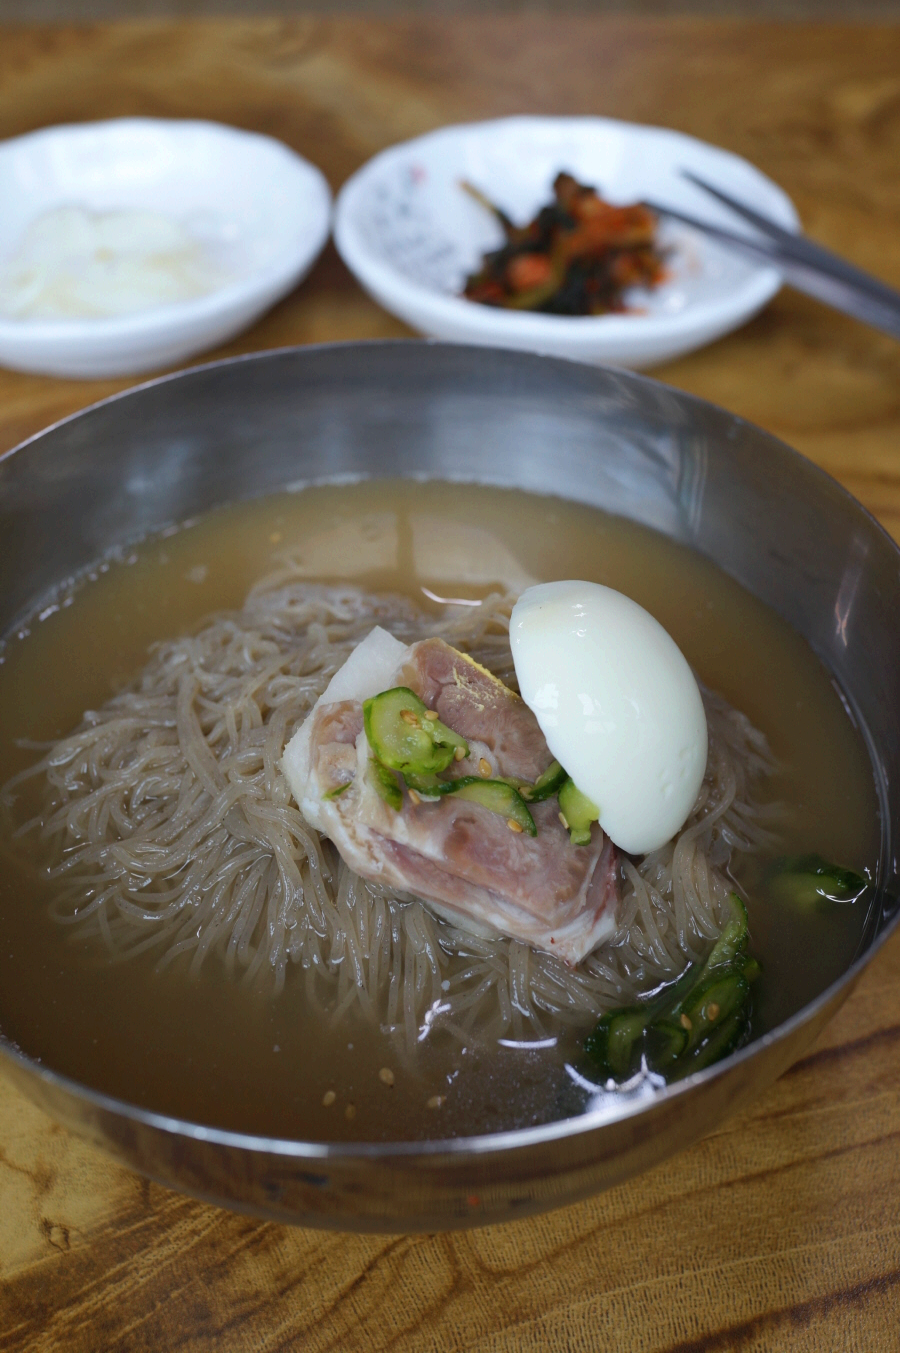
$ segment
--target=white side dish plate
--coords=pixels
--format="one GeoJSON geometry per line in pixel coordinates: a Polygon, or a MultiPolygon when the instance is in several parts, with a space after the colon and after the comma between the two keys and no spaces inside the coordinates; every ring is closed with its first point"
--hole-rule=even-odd
{"type": "Polygon", "coordinates": [[[16,257],[37,222],[72,206],[88,213],[150,213],[168,218],[209,257],[217,282],[204,294],[115,315],[54,318],[0,315],[0,363],[14,369],[66,377],[95,378],[135,374],[163,368],[220,343],[244,329],[297,284],[308,271],[329,237],[332,195],[321,172],[282,143],[268,137],[209,122],[148,119],[123,119],[44,129],[0,144],[0,271],[16,257]]]}
{"type": "Polygon", "coordinates": [[[374,157],[343,186],[336,205],[334,239],[345,262],[376,301],[422,333],[451,341],[533,350],[568,358],[640,368],[664,362],[720,337],[755,315],[781,287],[777,269],[758,265],[712,242],[699,231],[664,220],[660,240],[669,251],[669,279],[653,292],[632,292],[633,313],[574,318],[498,309],[468,301],[459,294],[485,252],[503,244],[503,233],[494,218],[460,189],[460,180],[468,180],[518,223],[524,223],[552,198],[552,181],[564,169],[618,205],[648,199],[738,231],[742,228],[732,213],[680,176],[688,168],[791,231],[799,230],[798,215],[786,193],[745,160],[678,132],[599,118],[514,117],[491,122],[448,127],[391,148],[374,157]]]}

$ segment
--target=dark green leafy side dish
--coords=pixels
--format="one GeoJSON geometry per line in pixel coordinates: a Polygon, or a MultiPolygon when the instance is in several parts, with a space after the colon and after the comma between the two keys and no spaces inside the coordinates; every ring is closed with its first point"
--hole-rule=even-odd
{"type": "Polygon", "coordinates": [[[562,171],[553,182],[553,200],[542,207],[534,218],[520,227],[470,183],[464,182],[460,186],[496,218],[506,238],[501,248],[485,254],[477,271],[467,278],[463,294],[467,299],[493,307],[569,316],[601,315],[628,311],[627,294],[631,287],[656,288],[666,277],[665,256],[657,241],[656,215],[642,204],[614,205],[604,200],[593,187],[579,183],[571,174],[562,171]]]}

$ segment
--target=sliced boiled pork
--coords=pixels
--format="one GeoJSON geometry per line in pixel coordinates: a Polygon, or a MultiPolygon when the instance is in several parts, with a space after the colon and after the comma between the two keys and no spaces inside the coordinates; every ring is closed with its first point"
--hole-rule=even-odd
{"type": "Polygon", "coordinates": [[[389,774],[393,807],[379,790],[364,724],[363,702],[390,688],[407,687],[439,721],[468,744],[468,756],[460,748],[443,778],[511,779],[533,783],[553,761],[534,715],[514,692],[474,661],[437,638],[405,646],[381,629],[375,629],[343,665],[285,750],[282,767],[301,810],[309,823],[331,839],[344,859],[360,875],[419,896],[456,925],[480,933],[508,935],[576,963],[615,930],[619,872],[616,849],[594,823],[589,846],[574,846],[560,818],[557,797],[528,805],[537,832],[533,836],[516,821],[454,792],[430,799],[409,788],[401,776],[389,774]]]}

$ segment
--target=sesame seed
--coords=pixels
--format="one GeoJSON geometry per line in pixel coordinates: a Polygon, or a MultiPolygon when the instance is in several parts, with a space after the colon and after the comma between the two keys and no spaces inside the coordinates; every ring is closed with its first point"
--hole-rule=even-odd
{"type": "Polygon", "coordinates": [[[438,712],[435,710],[426,710],[424,716],[428,721],[434,721],[438,719],[438,712]]]}
{"type": "Polygon", "coordinates": [[[329,1107],[335,1103],[336,1099],[336,1094],[333,1089],[329,1089],[324,1095],[322,1101],[323,1106],[329,1107]]]}
{"type": "Polygon", "coordinates": [[[446,1099],[445,1095],[436,1094],[428,1099],[427,1106],[430,1109],[437,1109],[443,1106],[446,1099]]]}
{"type": "Polygon", "coordinates": [[[706,1013],[709,1020],[714,1021],[717,1019],[720,1013],[720,1007],[718,1003],[713,1002],[708,1005],[706,1013]]]}
{"type": "Polygon", "coordinates": [[[408,790],[409,798],[414,805],[419,805],[421,802],[421,798],[417,792],[414,789],[410,788],[408,790]]]}
{"type": "Polygon", "coordinates": [[[510,830],[516,833],[521,833],[523,830],[522,826],[512,818],[507,820],[507,825],[510,830]]]}
{"type": "Polygon", "coordinates": [[[382,1067],[379,1071],[378,1075],[381,1082],[387,1086],[390,1087],[394,1085],[395,1077],[393,1071],[388,1067],[382,1067]]]}
{"type": "Polygon", "coordinates": [[[419,727],[419,721],[417,715],[412,710],[406,709],[400,710],[400,718],[408,725],[415,727],[419,727]]]}
{"type": "Polygon", "coordinates": [[[349,1122],[356,1116],[356,1107],[352,1104],[347,1104],[345,1111],[345,1117],[349,1122]]]}
{"type": "Polygon", "coordinates": [[[466,754],[465,750],[461,747],[456,747],[454,751],[454,758],[457,762],[461,761],[465,758],[466,754]]]}
{"type": "Polygon", "coordinates": [[[479,761],[478,766],[478,771],[481,776],[488,779],[491,776],[492,772],[490,764],[483,756],[479,761]]]}
{"type": "Polygon", "coordinates": [[[559,812],[558,816],[561,823],[565,830],[569,830],[569,823],[563,813],[559,812]]]}
{"type": "Polygon", "coordinates": [[[692,1029],[692,1022],[686,1013],[681,1013],[680,1020],[681,1026],[685,1029],[689,1031],[692,1029]]]}

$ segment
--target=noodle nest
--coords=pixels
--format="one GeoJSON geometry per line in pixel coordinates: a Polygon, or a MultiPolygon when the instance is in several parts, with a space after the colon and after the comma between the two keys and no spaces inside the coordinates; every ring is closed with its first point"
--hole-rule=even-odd
{"type": "Polygon", "coordinates": [[[769,846],[775,806],[763,802],[759,791],[776,768],[764,736],[719,696],[703,691],[709,729],[709,762],[697,802],[677,839],[640,859],[623,858],[623,894],[615,935],[575,968],[513,939],[479,939],[439,918],[422,901],[359,878],[301,815],[278,766],[284,747],[351,650],[379,623],[405,643],[436,634],[516,685],[507,630],[514,596],[493,594],[477,607],[447,606],[439,616],[419,610],[406,598],[310,584],[289,561],[251,590],[242,611],[214,616],[196,634],[157,645],[135,683],[94,712],[3,791],[10,808],[24,779],[38,777],[40,812],[18,830],[38,837],[43,872],[53,887],[52,913],[60,923],[94,931],[117,960],[155,949],[163,966],[178,961],[196,973],[204,963],[215,962],[246,981],[283,985],[289,973],[305,982],[308,1002],[336,1021],[355,1006],[412,1049],[436,1023],[463,1038],[540,1037],[560,1025],[586,1026],[607,1009],[630,1002],[704,956],[727,920],[731,856],[769,846]]]}

